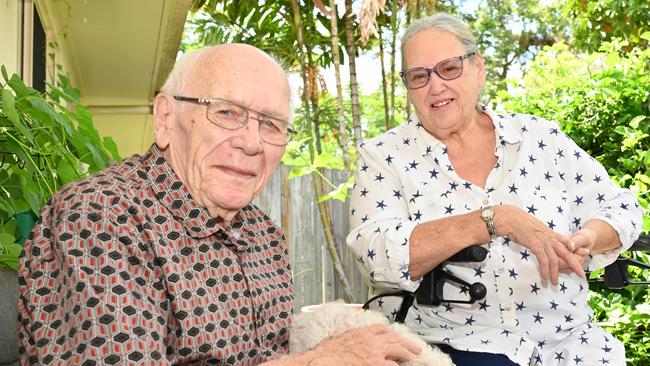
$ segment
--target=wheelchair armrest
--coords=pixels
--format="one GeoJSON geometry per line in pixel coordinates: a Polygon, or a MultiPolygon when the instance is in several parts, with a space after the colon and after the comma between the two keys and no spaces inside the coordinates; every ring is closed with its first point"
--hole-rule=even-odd
{"type": "MultiPolygon", "coordinates": [[[[641,262],[627,257],[619,257],[615,262],[605,267],[603,277],[595,280],[598,281],[602,280],[605,286],[611,289],[620,289],[628,285],[650,285],[650,282],[645,281],[639,282],[632,281],[630,277],[628,268],[631,266],[643,269],[650,269],[650,264],[641,262]]],[[[650,236],[640,236],[627,251],[643,251],[650,252],[650,236]]]]}
{"type": "Polygon", "coordinates": [[[453,303],[473,303],[486,297],[487,289],[483,284],[478,282],[471,284],[455,276],[444,269],[444,265],[448,262],[482,262],[486,258],[488,250],[484,248],[476,245],[465,248],[457,253],[425,275],[423,278],[419,288],[415,291],[415,297],[420,305],[428,305],[439,306],[442,302],[453,303]],[[448,283],[452,283],[467,291],[469,298],[461,300],[444,298],[443,293],[444,286],[448,283]]]}
{"type": "Polygon", "coordinates": [[[650,252],[650,235],[641,235],[633,244],[628,250],[629,251],[646,251],[650,252]]]}
{"type": "Polygon", "coordinates": [[[394,320],[399,323],[403,323],[409,310],[413,303],[414,299],[418,299],[418,304],[439,306],[442,302],[463,303],[473,303],[486,297],[487,290],[483,284],[477,283],[471,284],[442,269],[447,262],[482,262],[487,256],[487,249],[476,245],[465,248],[442,263],[424,276],[420,286],[414,293],[406,291],[399,291],[388,293],[380,294],[371,298],[363,305],[363,309],[368,309],[371,303],[381,297],[394,296],[403,297],[402,302],[394,320]],[[452,282],[467,289],[470,299],[468,300],[452,300],[444,299],[442,289],[447,282],[452,282]]]}
{"type": "Polygon", "coordinates": [[[424,276],[420,286],[414,293],[419,305],[428,305],[439,306],[442,302],[451,303],[473,303],[484,298],[487,293],[487,289],[482,283],[476,282],[471,284],[457,277],[440,267],[439,266],[424,276]],[[450,299],[444,298],[443,290],[446,283],[454,283],[465,290],[470,298],[467,299],[450,299]]]}
{"type": "Polygon", "coordinates": [[[458,252],[449,258],[446,262],[480,262],[484,261],[488,253],[487,249],[477,245],[466,247],[466,248],[458,252]]]}

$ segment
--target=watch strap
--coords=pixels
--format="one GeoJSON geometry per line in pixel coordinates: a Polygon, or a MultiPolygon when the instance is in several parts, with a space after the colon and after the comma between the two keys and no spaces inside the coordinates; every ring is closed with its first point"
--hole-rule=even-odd
{"type": "Polygon", "coordinates": [[[494,221],[492,217],[490,217],[485,220],[488,232],[491,239],[494,239],[498,237],[495,226],[494,221]]]}
{"type": "Polygon", "coordinates": [[[494,209],[493,207],[488,205],[489,206],[484,206],[482,209],[481,216],[484,221],[485,221],[490,239],[494,239],[498,237],[493,217],[494,217],[494,209]]]}

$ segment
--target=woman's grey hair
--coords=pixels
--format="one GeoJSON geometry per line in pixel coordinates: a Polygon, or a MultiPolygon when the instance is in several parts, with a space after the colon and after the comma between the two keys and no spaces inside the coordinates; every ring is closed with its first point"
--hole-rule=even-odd
{"type": "Polygon", "coordinates": [[[404,52],[405,45],[409,39],[419,32],[431,29],[439,30],[449,33],[459,40],[467,53],[477,50],[474,36],[469,26],[464,22],[455,16],[441,12],[415,21],[406,29],[401,39],[402,70],[405,67],[404,52]]]}

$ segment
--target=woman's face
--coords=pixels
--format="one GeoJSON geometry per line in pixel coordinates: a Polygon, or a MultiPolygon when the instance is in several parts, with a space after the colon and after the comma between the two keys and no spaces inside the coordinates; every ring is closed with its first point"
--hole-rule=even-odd
{"type": "MultiPolygon", "coordinates": [[[[485,73],[483,61],[479,53],[463,60],[463,72],[458,78],[451,80],[443,80],[434,71],[430,75],[429,82],[422,88],[409,90],[409,98],[421,123],[434,136],[440,138],[461,130],[476,117],[475,109],[482,87],[485,81],[485,73]]],[[[467,52],[457,38],[450,33],[434,29],[429,29],[418,32],[409,39],[404,48],[404,60],[405,70],[417,67],[432,68],[445,59],[466,55],[467,52]]]]}

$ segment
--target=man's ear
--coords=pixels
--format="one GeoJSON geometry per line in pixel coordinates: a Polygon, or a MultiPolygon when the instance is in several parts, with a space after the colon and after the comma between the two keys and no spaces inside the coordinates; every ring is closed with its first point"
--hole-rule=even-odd
{"type": "Polygon", "coordinates": [[[154,139],[156,144],[159,148],[165,150],[171,141],[172,131],[176,116],[174,108],[176,103],[170,98],[172,97],[163,93],[159,93],[155,98],[153,107],[154,127],[154,139]]]}

